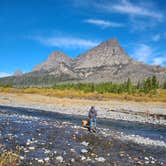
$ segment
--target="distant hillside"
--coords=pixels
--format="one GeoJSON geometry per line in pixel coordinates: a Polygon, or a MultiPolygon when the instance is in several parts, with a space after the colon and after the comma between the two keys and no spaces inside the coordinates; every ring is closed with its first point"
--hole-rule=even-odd
{"type": "Polygon", "coordinates": [[[145,64],[141,62],[137,62],[130,57],[119,44],[117,39],[113,39],[104,42],[94,48],[93,48],[82,54],[75,59],[70,58],[62,52],[58,51],[54,52],[50,55],[46,61],[38,65],[34,68],[32,72],[24,74],[20,74],[19,77],[15,76],[3,78],[0,79],[0,85],[12,85],[20,87],[21,86],[50,86],[56,83],[65,82],[91,82],[95,83],[102,82],[113,82],[120,83],[126,81],[130,77],[131,81],[136,83],[143,80],[148,77],[156,76],[158,80],[162,83],[166,80],[166,68],[159,66],[154,66],[145,64]]]}

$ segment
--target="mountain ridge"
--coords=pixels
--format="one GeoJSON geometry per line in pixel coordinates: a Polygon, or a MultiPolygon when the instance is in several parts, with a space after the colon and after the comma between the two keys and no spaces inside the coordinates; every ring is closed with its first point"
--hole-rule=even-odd
{"type": "MultiPolygon", "coordinates": [[[[44,81],[47,85],[47,76],[51,80],[53,80],[52,83],[53,84],[60,82],[68,81],[77,82],[92,82],[96,83],[103,82],[113,82],[120,83],[125,81],[129,78],[135,83],[143,80],[147,78],[155,75],[160,82],[164,82],[166,79],[166,68],[159,66],[152,65],[148,65],[144,63],[136,61],[129,56],[121,46],[116,38],[105,41],[93,48],[81,54],[77,58],[73,59],[61,51],[57,51],[53,52],[48,56],[47,60],[40,64],[34,67],[34,68],[31,72],[24,74],[17,79],[13,76],[10,80],[16,84],[20,84],[20,82],[24,82],[23,80],[33,77],[35,83],[32,85],[39,85],[37,80],[44,81]]],[[[0,85],[4,82],[0,79],[0,85]]]]}

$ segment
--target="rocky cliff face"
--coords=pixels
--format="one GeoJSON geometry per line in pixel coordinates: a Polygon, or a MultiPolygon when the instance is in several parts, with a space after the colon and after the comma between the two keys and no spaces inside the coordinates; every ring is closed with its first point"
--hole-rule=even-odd
{"type": "Polygon", "coordinates": [[[102,43],[96,47],[79,56],[75,61],[76,65],[75,64],[75,69],[88,68],[98,67],[105,66],[122,65],[128,64],[128,63],[133,60],[125,53],[123,49],[118,43],[117,39],[113,39],[102,43]]]}

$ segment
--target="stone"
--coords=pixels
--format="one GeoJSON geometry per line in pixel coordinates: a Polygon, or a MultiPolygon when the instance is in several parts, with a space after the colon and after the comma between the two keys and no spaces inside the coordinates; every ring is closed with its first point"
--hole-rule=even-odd
{"type": "Polygon", "coordinates": [[[74,148],[73,150],[71,147],[70,151],[74,153],[76,152],[74,148]]]}
{"type": "Polygon", "coordinates": [[[58,156],[57,155],[56,160],[62,163],[63,161],[63,157],[62,156],[58,156]]]}
{"type": "Polygon", "coordinates": [[[88,146],[90,144],[87,142],[83,141],[81,144],[85,146],[88,146]]]}
{"type": "Polygon", "coordinates": [[[149,161],[145,161],[145,164],[149,164],[149,161]]]}
{"type": "Polygon", "coordinates": [[[86,149],[81,149],[81,153],[87,153],[89,151],[86,149]]]}
{"type": "Polygon", "coordinates": [[[34,150],[36,148],[34,147],[29,147],[29,150],[34,150]]]}
{"type": "Polygon", "coordinates": [[[75,159],[73,158],[72,157],[71,162],[75,162],[75,159]]]}
{"type": "Polygon", "coordinates": [[[40,163],[44,163],[43,159],[38,159],[37,161],[40,163]]]}
{"type": "Polygon", "coordinates": [[[81,160],[85,160],[87,158],[85,156],[81,156],[81,160]]]}
{"type": "Polygon", "coordinates": [[[97,157],[99,158],[95,158],[96,161],[101,162],[105,162],[106,159],[102,157],[97,157]]]}
{"type": "Polygon", "coordinates": [[[24,160],[24,156],[20,156],[20,159],[23,160],[24,160]]]}
{"type": "Polygon", "coordinates": [[[44,159],[46,162],[49,161],[50,158],[48,157],[47,157],[44,159]]]}

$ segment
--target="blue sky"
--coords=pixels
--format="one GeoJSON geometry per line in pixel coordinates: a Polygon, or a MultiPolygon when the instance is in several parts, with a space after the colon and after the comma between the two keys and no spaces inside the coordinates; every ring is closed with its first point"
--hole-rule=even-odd
{"type": "Polygon", "coordinates": [[[113,38],[117,38],[122,46],[130,56],[137,60],[142,61],[148,64],[154,64],[164,66],[166,66],[166,30],[166,0],[149,0],[145,1],[131,0],[1,0],[0,3],[0,77],[10,75],[16,70],[20,69],[24,72],[28,72],[32,70],[34,66],[46,60],[49,54],[53,51],[59,50],[63,51],[68,55],[73,58],[89,49],[106,40],[113,38]]]}

